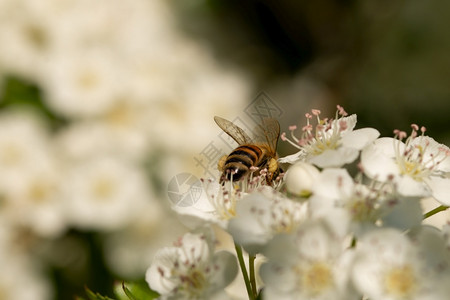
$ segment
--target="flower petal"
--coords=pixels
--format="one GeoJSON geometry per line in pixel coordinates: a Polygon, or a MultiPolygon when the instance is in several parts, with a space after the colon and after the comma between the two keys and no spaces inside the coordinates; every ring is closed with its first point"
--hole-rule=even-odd
{"type": "Polygon", "coordinates": [[[226,251],[220,251],[215,254],[213,260],[215,272],[214,271],[213,275],[210,280],[211,285],[210,289],[214,291],[222,289],[229,285],[235,278],[238,272],[238,268],[236,258],[234,255],[226,251]]]}
{"type": "Polygon", "coordinates": [[[370,178],[375,179],[381,181],[386,181],[390,175],[399,175],[399,169],[395,161],[395,152],[394,148],[396,145],[402,148],[404,148],[403,144],[398,144],[399,141],[392,138],[380,138],[375,141],[371,144],[364,148],[361,154],[361,163],[363,167],[365,174],[370,178]]]}
{"type": "Polygon", "coordinates": [[[378,138],[380,134],[379,131],[373,128],[364,128],[356,130],[355,130],[344,135],[341,139],[341,143],[347,147],[351,147],[360,150],[362,149],[377,138],[378,138]]]}
{"type": "Polygon", "coordinates": [[[432,196],[443,205],[450,205],[450,178],[444,178],[433,176],[432,176],[426,180],[426,182],[428,186],[431,190],[432,196]]]}
{"type": "Polygon", "coordinates": [[[322,154],[309,158],[309,162],[317,166],[322,168],[333,167],[339,167],[345,164],[353,162],[358,157],[359,153],[357,149],[345,147],[341,147],[334,150],[325,150],[322,154]]]}
{"type": "Polygon", "coordinates": [[[278,161],[280,163],[290,163],[292,164],[300,160],[301,160],[302,156],[304,156],[304,152],[305,151],[301,150],[296,153],[282,158],[279,158],[278,161]]]}
{"type": "Polygon", "coordinates": [[[421,181],[417,181],[411,177],[409,176],[400,176],[395,179],[395,183],[397,187],[397,190],[401,195],[414,197],[414,196],[423,197],[430,196],[430,190],[427,185],[423,182],[421,181]]]}

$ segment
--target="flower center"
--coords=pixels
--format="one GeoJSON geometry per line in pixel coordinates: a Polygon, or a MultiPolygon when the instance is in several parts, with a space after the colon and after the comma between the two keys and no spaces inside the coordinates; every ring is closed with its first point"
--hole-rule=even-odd
{"type": "MultiPolygon", "coordinates": [[[[207,193],[208,200],[215,209],[215,213],[219,219],[224,220],[228,220],[234,218],[236,215],[236,204],[238,200],[241,196],[241,192],[233,187],[232,182],[230,181],[224,185],[219,187],[218,193],[207,193]]],[[[206,182],[205,190],[208,191],[208,185],[213,183],[211,179],[206,182]]]]}
{"type": "Polygon", "coordinates": [[[409,265],[405,266],[397,267],[390,270],[385,276],[384,281],[384,285],[387,292],[398,297],[405,297],[410,296],[417,284],[413,274],[412,269],[409,265]]]}
{"type": "Polygon", "coordinates": [[[302,287],[308,291],[312,295],[317,295],[321,293],[325,290],[331,287],[333,283],[333,276],[329,265],[322,262],[316,262],[307,268],[303,273],[301,279],[302,287]]]}
{"type": "Polygon", "coordinates": [[[86,70],[83,73],[79,74],[78,81],[78,83],[79,87],[83,88],[86,90],[91,90],[93,89],[99,84],[100,80],[96,73],[94,71],[86,70]]]}
{"type": "Polygon", "coordinates": [[[291,126],[290,128],[292,140],[288,139],[284,132],[281,136],[281,139],[288,142],[295,147],[303,151],[305,156],[311,155],[315,156],[320,154],[327,150],[335,149],[341,146],[341,140],[342,132],[348,128],[348,118],[353,118],[356,116],[351,116],[346,119],[347,113],[342,108],[338,106],[338,110],[336,114],[336,119],[320,119],[320,111],[313,109],[311,113],[306,113],[307,124],[302,129],[302,134],[300,138],[298,138],[294,135],[294,131],[298,128],[295,126],[291,126]],[[315,115],[317,124],[314,126],[309,122],[315,115]]]}
{"type": "Polygon", "coordinates": [[[17,165],[23,158],[23,154],[20,148],[13,144],[8,144],[10,145],[5,145],[0,153],[0,160],[4,165],[11,166],[17,165]]]}
{"type": "Polygon", "coordinates": [[[53,186],[49,183],[47,182],[37,181],[32,183],[28,190],[28,195],[31,200],[36,203],[45,203],[48,199],[51,194],[53,186]]]}
{"type": "Polygon", "coordinates": [[[105,178],[99,178],[93,183],[92,188],[92,192],[95,198],[99,200],[106,200],[112,196],[115,190],[115,188],[114,184],[112,180],[104,177],[105,178]]]}
{"type": "Polygon", "coordinates": [[[369,200],[371,199],[359,198],[354,198],[356,199],[352,199],[347,205],[347,208],[350,212],[354,221],[364,221],[373,219],[373,215],[375,208],[373,202],[369,200]]]}
{"type": "Polygon", "coordinates": [[[193,269],[189,274],[184,276],[180,274],[180,278],[182,285],[182,289],[183,289],[190,295],[194,295],[199,293],[203,288],[206,285],[207,281],[204,275],[206,275],[204,273],[197,269],[193,269]]]}
{"type": "Polygon", "coordinates": [[[447,147],[440,145],[436,145],[433,140],[424,136],[426,129],[423,127],[420,128],[422,135],[418,136],[419,127],[415,124],[411,124],[412,132],[408,137],[404,131],[394,130],[395,136],[399,141],[402,141],[405,137],[404,149],[401,148],[402,143],[398,142],[395,146],[395,150],[396,162],[402,175],[408,175],[417,181],[421,181],[433,174],[437,175],[441,175],[438,170],[438,166],[450,155],[450,151],[447,147]]]}

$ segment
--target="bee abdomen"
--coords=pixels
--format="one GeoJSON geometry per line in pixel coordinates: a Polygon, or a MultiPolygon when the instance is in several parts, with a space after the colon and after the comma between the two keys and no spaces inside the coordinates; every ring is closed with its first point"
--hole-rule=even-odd
{"type": "Polygon", "coordinates": [[[224,167],[224,174],[230,181],[232,173],[233,180],[237,181],[241,179],[243,175],[244,175],[249,171],[250,167],[255,165],[259,160],[262,155],[262,151],[259,147],[251,145],[244,145],[240,146],[230,153],[226,160],[224,167]]]}

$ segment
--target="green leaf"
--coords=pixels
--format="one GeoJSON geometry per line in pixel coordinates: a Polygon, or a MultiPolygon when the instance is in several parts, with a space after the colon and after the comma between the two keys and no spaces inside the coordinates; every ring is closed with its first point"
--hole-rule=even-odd
{"type": "Polygon", "coordinates": [[[1,87],[0,92],[0,110],[11,108],[32,108],[34,112],[38,113],[46,119],[51,127],[55,129],[68,123],[68,120],[54,112],[48,107],[42,96],[41,91],[38,86],[23,79],[12,76],[3,77],[3,83],[0,82],[1,87]]]}
{"type": "Polygon", "coordinates": [[[115,300],[111,298],[110,298],[106,296],[103,296],[97,293],[95,293],[88,288],[86,286],[85,290],[89,300],[115,300]]]}
{"type": "Polygon", "coordinates": [[[159,297],[158,293],[150,289],[146,281],[139,281],[137,282],[126,282],[128,283],[123,282],[120,290],[116,288],[116,296],[118,296],[120,300],[151,300],[155,299],[159,297]]]}

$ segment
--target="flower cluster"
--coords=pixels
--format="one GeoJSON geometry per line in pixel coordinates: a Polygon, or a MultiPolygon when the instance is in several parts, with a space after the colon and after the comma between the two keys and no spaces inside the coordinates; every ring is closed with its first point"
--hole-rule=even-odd
{"type": "Polygon", "coordinates": [[[243,107],[250,97],[251,83],[244,75],[217,62],[208,49],[183,33],[177,24],[176,15],[167,0],[101,0],[97,1],[75,0],[0,0],[0,7],[0,130],[0,262],[0,299],[51,300],[57,287],[52,287],[51,268],[62,270],[65,285],[58,281],[58,296],[63,298],[68,284],[78,286],[81,291],[86,283],[82,272],[93,273],[92,252],[96,249],[106,262],[98,262],[109,272],[130,280],[142,275],[157,249],[187,229],[166,209],[160,182],[168,182],[173,175],[174,167],[193,170],[193,164],[179,158],[190,158],[200,151],[195,145],[216,132],[207,116],[243,107]],[[96,235],[96,244],[89,247],[86,235],[96,235]],[[197,132],[188,136],[183,132],[197,132]]]}
{"type": "MultiPolygon", "coordinates": [[[[257,180],[249,175],[239,181],[226,181],[221,185],[210,180],[204,181],[206,191],[198,204],[182,210],[175,208],[182,219],[197,219],[190,225],[214,224],[229,233],[233,239],[246,290],[241,291],[241,298],[262,299],[348,300],[355,299],[388,300],[418,299],[445,299],[449,296],[450,268],[449,225],[440,228],[423,224],[423,220],[438,211],[447,209],[450,202],[450,149],[425,135],[425,128],[412,125],[411,135],[395,130],[394,138],[380,137],[378,131],[371,128],[355,129],[356,115],[348,115],[339,105],[335,119],[321,119],[318,109],[307,115],[300,139],[295,134],[296,126],[290,126],[291,138],[282,133],[282,139],[299,149],[298,153],[278,160],[291,163],[280,184],[273,186],[266,185],[264,180],[257,180]],[[439,209],[425,213],[421,205],[422,200],[430,197],[441,203],[439,209]],[[259,268],[255,262],[257,258],[263,261],[259,268]],[[310,121],[315,117],[318,125],[313,126],[310,121]],[[248,265],[244,261],[248,254],[248,265]]],[[[204,296],[204,284],[198,284],[198,290],[193,290],[192,272],[201,272],[195,278],[208,278],[210,268],[180,266],[186,254],[165,250],[165,256],[156,256],[148,272],[147,280],[150,286],[155,288],[170,277],[171,284],[157,289],[162,298],[177,295],[179,299],[207,299],[194,296],[199,292],[204,296]],[[171,278],[181,272],[188,282],[171,278]],[[189,298],[185,294],[189,289],[189,298]]],[[[191,254],[203,250],[203,245],[192,245],[191,254]]],[[[231,280],[223,275],[222,287],[231,280]]],[[[182,238],[187,239],[193,236],[189,233],[182,238]]],[[[227,255],[222,264],[229,260],[227,255]]]]}

